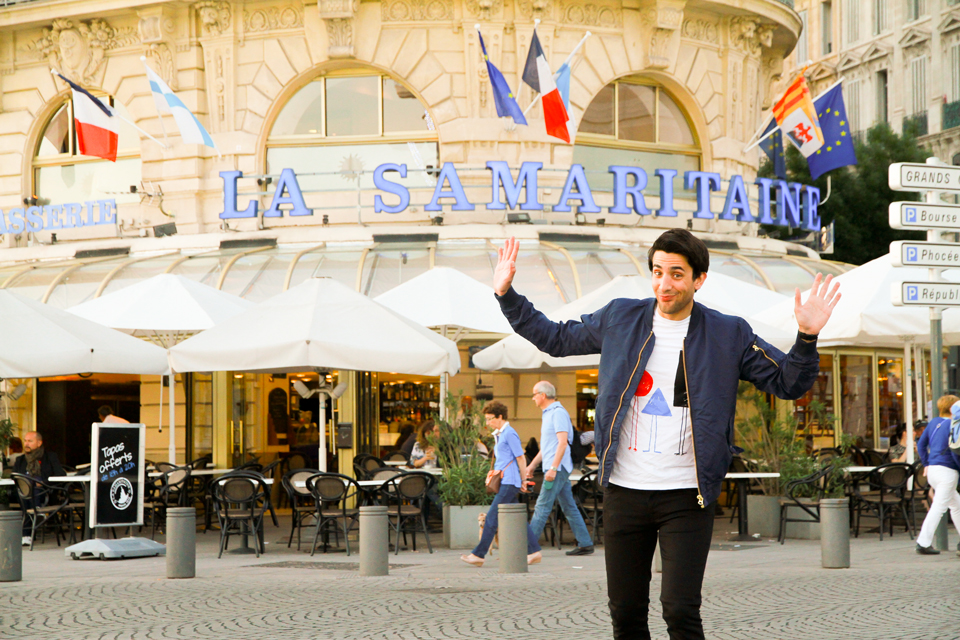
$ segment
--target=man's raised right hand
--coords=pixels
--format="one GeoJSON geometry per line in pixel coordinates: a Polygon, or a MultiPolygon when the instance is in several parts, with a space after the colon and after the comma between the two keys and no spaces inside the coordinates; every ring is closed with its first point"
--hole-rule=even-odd
{"type": "Polygon", "coordinates": [[[516,271],[516,261],[519,250],[519,241],[512,237],[505,241],[504,246],[498,249],[498,262],[495,268],[494,275],[494,283],[493,287],[497,295],[503,296],[511,287],[516,271]]]}

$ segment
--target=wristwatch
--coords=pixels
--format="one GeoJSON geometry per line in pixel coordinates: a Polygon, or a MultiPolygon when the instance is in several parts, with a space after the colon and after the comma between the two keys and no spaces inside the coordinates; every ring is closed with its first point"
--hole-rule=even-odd
{"type": "Polygon", "coordinates": [[[551,466],[547,471],[547,472],[551,471],[555,471],[558,469],[554,466],[551,466]]]}

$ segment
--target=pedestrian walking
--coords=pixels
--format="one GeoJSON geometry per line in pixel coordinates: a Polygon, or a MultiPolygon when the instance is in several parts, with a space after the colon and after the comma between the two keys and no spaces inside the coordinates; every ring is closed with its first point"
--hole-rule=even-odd
{"type": "MultiPolygon", "coordinates": [[[[492,430],[495,441],[494,453],[495,459],[493,471],[502,473],[499,489],[485,519],[481,539],[470,555],[460,555],[461,560],[480,568],[498,530],[498,508],[500,504],[516,503],[518,496],[522,489],[522,479],[525,474],[525,461],[524,452],[519,436],[514,428],[507,422],[507,406],[497,401],[493,401],[484,406],[483,411],[487,427],[492,430]]],[[[528,525],[528,564],[538,564],[542,557],[538,539],[528,525]]]]}
{"type": "Polygon", "coordinates": [[[577,547],[567,552],[570,556],[587,555],[594,553],[594,546],[579,508],[574,500],[569,477],[573,469],[570,447],[574,433],[571,419],[568,412],[556,398],[556,389],[549,381],[539,381],[533,388],[532,399],[542,411],[541,449],[528,466],[527,477],[532,478],[534,469],[542,463],[544,478],[530,526],[534,534],[539,538],[554,507],[555,502],[559,501],[560,506],[575,536],[577,547]]]}
{"type": "MultiPolygon", "coordinates": [[[[960,398],[953,395],[945,395],[937,401],[939,417],[930,421],[917,444],[918,453],[924,468],[923,472],[933,493],[933,498],[917,539],[916,552],[922,555],[938,555],[940,551],[932,547],[934,535],[944,513],[949,510],[953,524],[960,532],[960,494],[957,490],[958,479],[960,479],[960,466],[948,446],[950,430],[951,412],[956,412],[960,419],[960,398]]],[[[956,550],[960,556],[960,542],[956,550]]]]}
{"type": "Polygon", "coordinates": [[[708,275],[709,255],[706,245],[687,230],[673,228],[660,235],[647,253],[655,299],[618,299],[576,321],[554,323],[511,287],[517,269],[518,241],[510,237],[500,250],[493,283],[502,310],[516,332],[553,357],[600,353],[594,444],[600,461],[599,480],[604,488],[604,536],[609,602],[615,639],[649,638],[648,613],[652,557],[659,539],[662,563],[661,601],[670,639],[692,640],[704,637],[700,613],[702,580],[711,540],[715,505],[733,453],[732,430],[739,379],[750,381],[762,391],[787,399],[798,399],[811,388],[819,373],[817,337],[840,298],[837,285],[818,273],[806,302],[801,303],[800,290],[795,291],[795,313],[800,332],[788,355],[756,336],[745,319],[722,314],[693,301],[708,275]]]}

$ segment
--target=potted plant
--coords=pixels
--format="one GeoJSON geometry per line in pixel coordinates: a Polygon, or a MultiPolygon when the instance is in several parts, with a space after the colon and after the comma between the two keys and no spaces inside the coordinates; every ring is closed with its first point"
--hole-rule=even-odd
{"type": "MultiPolygon", "coordinates": [[[[759,472],[775,472],[781,475],[777,478],[764,478],[757,481],[762,495],[748,495],[749,530],[765,537],[776,537],[779,532],[780,500],[788,483],[809,476],[821,468],[821,462],[808,451],[806,440],[798,430],[798,421],[794,415],[780,415],[766,400],[765,396],[749,383],[741,383],[738,398],[738,417],[736,421],[737,443],[744,448],[743,456],[759,472]]],[[[850,461],[841,455],[828,462],[833,468],[829,474],[826,493],[829,498],[843,493],[843,469],[850,461]]],[[[835,423],[835,416],[828,413],[822,403],[813,400],[809,406],[813,420],[828,428],[835,423]]],[[[819,525],[813,524],[791,523],[791,537],[819,538],[819,525]]],[[[844,433],[841,437],[840,449],[844,452],[849,448],[852,438],[844,433]]],[[[813,497],[814,491],[811,487],[810,495],[801,497],[813,497]]]]}
{"type": "Polygon", "coordinates": [[[436,449],[438,462],[444,473],[438,482],[438,492],[443,501],[444,541],[449,548],[456,549],[474,548],[478,539],[478,516],[485,512],[494,497],[486,493],[485,481],[490,460],[482,455],[478,446],[487,434],[481,408],[449,393],[445,399],[447,419],[434,418],[440,429],[429,441],[436,449]]]}

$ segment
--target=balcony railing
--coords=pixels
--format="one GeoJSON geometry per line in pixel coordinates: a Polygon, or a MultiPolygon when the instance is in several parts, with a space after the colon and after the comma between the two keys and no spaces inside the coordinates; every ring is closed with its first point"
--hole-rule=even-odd
{"type": "Polygon", "coordinates": [[[911,133],[913,136],[918,137],[924,136],[928,134],[928,118],[926,112],[922,112],[904,118],[903,123],[903,134],[911,133]]]}
{"type": "Polygon", "coordinates": [[[942,125],[941,129],[944,130],[960,126],[960,100],[948,103],[945,103],[942,108],[942,125]]]}

